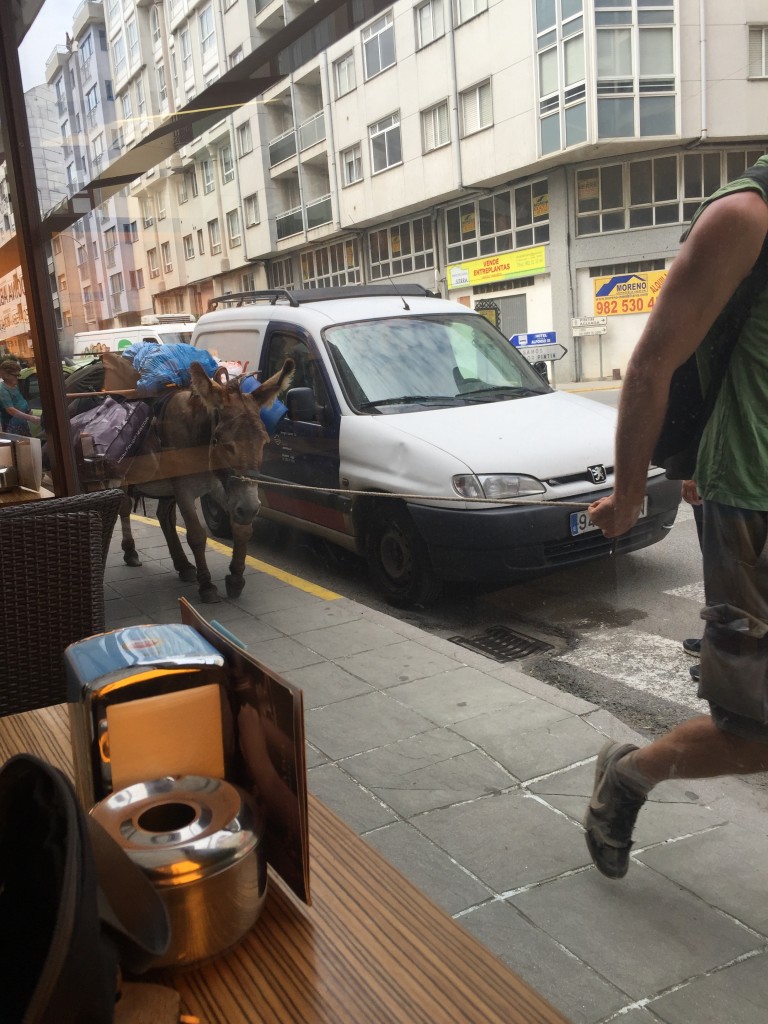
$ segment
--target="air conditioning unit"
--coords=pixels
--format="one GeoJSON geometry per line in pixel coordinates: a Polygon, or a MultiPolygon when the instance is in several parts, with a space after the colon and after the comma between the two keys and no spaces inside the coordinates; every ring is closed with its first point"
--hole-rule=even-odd
{"type": "Polygon", "coordinates": [[[230,260],[227,258],[223,258],[221,261],[221,272],[224,273],[228,272],[230,269],[230,260]]]}

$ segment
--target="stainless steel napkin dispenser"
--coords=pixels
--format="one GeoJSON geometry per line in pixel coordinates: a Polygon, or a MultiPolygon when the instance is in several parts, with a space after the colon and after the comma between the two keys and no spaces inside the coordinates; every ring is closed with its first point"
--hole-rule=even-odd
{"type": "Polygon", "coordinates": [[[70,645],[64,653],[67,680],[76,787],[82,803],[88,809],[112,792],[143,781],[169,776],[199,775],[223,779],[227,773],[227,736],[231,735],[230,711],[225,692],[224,657],[191,627],[179,624],[133,626],[101,634],[70,645]]]}

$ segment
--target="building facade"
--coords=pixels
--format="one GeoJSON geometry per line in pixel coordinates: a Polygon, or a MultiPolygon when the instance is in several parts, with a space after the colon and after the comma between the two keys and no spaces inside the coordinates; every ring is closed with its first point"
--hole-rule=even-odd
{"type": "MultiPolygon", "coordinates": [[[[567,350],[553,372],[556,381],[621,375],[678,246],[683,226],[702,197],[763,154],[767,137],[763,114],[768,98],[768,13],[758,0],[500,0],[400,0],[338,41],[322,46],[276,85],[244,105],[221,109],[221,121],[132,184],[87,237],[94,255],[98,246],[103,269],[81,277],[82,299],[93,327],[144,313],[202,312],[213,295],[262,287],[310,287],[374,281],[417,282],[480,310],[517,341],[556,341],[567,350]]],[[[72,175],[130,148],[308,8],[306,0],[106,0],[104,5],[86,0],[74,18],[80,75],[67,76],[71,53],[47,78],[82,114],[76,136],[89,151],[73,154],[72,175]],[[82,62],[87,31],[102,100],[94,107],[82,62]]]]}

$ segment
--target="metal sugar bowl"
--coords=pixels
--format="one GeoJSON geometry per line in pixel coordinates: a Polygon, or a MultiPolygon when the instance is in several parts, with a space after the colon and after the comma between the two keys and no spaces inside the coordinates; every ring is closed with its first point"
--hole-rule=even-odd
{"type": "Polygon", "coordinates": [[[138,783],[115,792],[95,805],[91,813],[148,877],[165,903],[171,926],[171,941],[167,952],[152,967],[185,966],[218,955],[237,943],[258,919],[266,896],[267,874],[261,822],[252,801],[244,791],[221,779],[189,775],[138,783]]]}

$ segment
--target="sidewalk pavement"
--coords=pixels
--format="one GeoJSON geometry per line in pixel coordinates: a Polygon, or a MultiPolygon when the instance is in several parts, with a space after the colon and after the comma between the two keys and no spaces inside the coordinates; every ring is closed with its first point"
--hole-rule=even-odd
{"type": "MultiPolygon", "coordinates": [[[[619,1021],[623,1024],[764,1024],[768,999],[768,795],[738,780],[668,782],[657,788],[640,815],[630,873],[621,882],[606,879],[591,865],[580,824],[592,786],[595,756],[606,737],[643,742],[608,712],[480,655],[249,558],[242,598],[201,607],[195,586],[181,583],[173,570],[158,526],[137,516],[133,527],[144,566],[132,569],[123,565],[118,535],[113,542],[106,575],[108,629],[146,622],[179,622],[178,599],[182,595],[243,639],[254,655],[304,689],[309,788],[575,1024],[619,1021]]],[[[225,546],[210,541],[209,565],[223,595],[227,561],[225,546]]]]}

